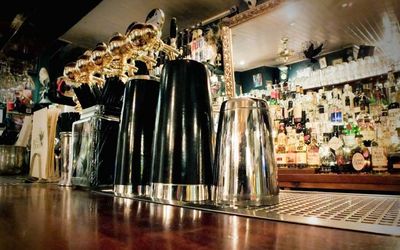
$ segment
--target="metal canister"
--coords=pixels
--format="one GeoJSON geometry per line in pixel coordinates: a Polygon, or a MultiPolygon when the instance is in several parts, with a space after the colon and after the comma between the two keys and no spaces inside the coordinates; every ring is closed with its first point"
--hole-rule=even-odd
{"type": "Polygon", "coordinates": [[[214,167],[216,184],[216,202],[223,205],[242,206],[254,206],[275,204],[278,200],[278,195],[279,191],[277,179],[277,167],[274,156],[272,133],[272,125],[268,109],[268,105],[265,100],[245,97],[239,97],[224,101],[221,107],[218,128],[214,167]]]}
{"type": "Polygon", "coordinates": [[[134,79],[126,83],[124,97],[124,101],[121,114],[121,119],[119,130],[115,165],[114,186],[114,193],[119,196],[127,197],[138,196],[148,196],[150,193],[150,181],[153,136],[154,132],[156,113],[159,91],[159,82],[148,79],[134,79]]]}
{"type": "Polygon", "coordinates": [[[152,166],[152,184],[151,197],[166,200],[195,201],[208,200],[211,196],[212,177],[213,147],[212,141],[213,133],[210,86],[207,71],[203,64],[192,60],[176,60],[165,63],[160,80],[160,92],[155,129],[152,166]]]}
{"type": "Polygon", "coordinates": [[[69,177],[69,163],[70,165],[72,155],[70,154],[71,150],[71,148],[72,132],[60,132],[60,154],[61,176],[60,180],[58,184],[62,186],[70,186],[72,185],[71,180],[69,177]]]}

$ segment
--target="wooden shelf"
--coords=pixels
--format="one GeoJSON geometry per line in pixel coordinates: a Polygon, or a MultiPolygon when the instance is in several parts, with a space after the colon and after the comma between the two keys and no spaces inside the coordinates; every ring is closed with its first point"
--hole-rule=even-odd
{"type": "Polygon", "coordinates": [[[315,189],[351,191],[370,191],[377,192],[400,193],[400,174],[357,174],[340,174],[330,173],[326,174],[316,173],[314,169],[278,169],[278,180],[280,188],[295,189],[315,189]]]}

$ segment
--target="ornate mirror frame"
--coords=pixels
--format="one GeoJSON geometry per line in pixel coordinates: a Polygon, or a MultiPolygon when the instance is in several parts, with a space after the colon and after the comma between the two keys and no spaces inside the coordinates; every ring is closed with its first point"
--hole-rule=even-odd
{"type": "Polygon", "coordinates": [[[245,22],[250,20],[258,16],[265,14],[269,12],[274,8],[283,2],[285,0],[270,0],[250,9],[249,9],[230,18],[223,20],[221,32],[222,45],[224,66],[224,72],[226,95],[230,98],[236,95],[233,63],[232,42],[232,35],[231,28],[245,22]]]}

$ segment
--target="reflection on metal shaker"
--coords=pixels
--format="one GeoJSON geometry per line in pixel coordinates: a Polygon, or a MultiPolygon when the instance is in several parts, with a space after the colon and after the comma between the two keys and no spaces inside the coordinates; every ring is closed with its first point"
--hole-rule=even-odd
{"type": "Polygon", "coordinates": [[[61,160],[61,178],[58,184],[58,185],[65,186],[70,186],[72,185],[71,180],[69,177],[69,166],[71,159],[70,149],[71,147],[72,132],[61,132],[60,135],[60,148],[61,154],[60,152],[61,160]]]}
{"type": "Polygon", "coordinates": [[[271,123],[267,103],[260,99],[242,97],[238,97],[223,102],[220,113],[217,137],[217,142],[214,166],[214,177],[216,188],[216,202],[223,205],[242,206],[254,206],[275,204],[278,200],[278,196],[279,190],[277,180],[277,167],[274,158],[271,123]]]}

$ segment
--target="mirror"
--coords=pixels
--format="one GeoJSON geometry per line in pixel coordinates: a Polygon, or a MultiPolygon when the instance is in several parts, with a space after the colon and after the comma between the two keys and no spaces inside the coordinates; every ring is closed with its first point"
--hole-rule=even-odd
{"type": "Polygon", "coordinates": [[[400,48],[399,21],[400,5],[398,1],[394,0],[377,1],[373,0],[270,0],[239,14],[226,21],[223,36],[226,87],[231,89],[230,96],[248,93],[252,90],[265,89],[270,85],[288,81],[289,84],[300,85],[305,89],[310,89],[339,83],[360,78],[374,74],[378,75],[395,66],[398,72],[400,59],[400,48]],[[361,62],[377,72],[364,72],[358,67],[361,62]],[[375,56],[386,59],[382,61],[375,60],[375,56]]]}

